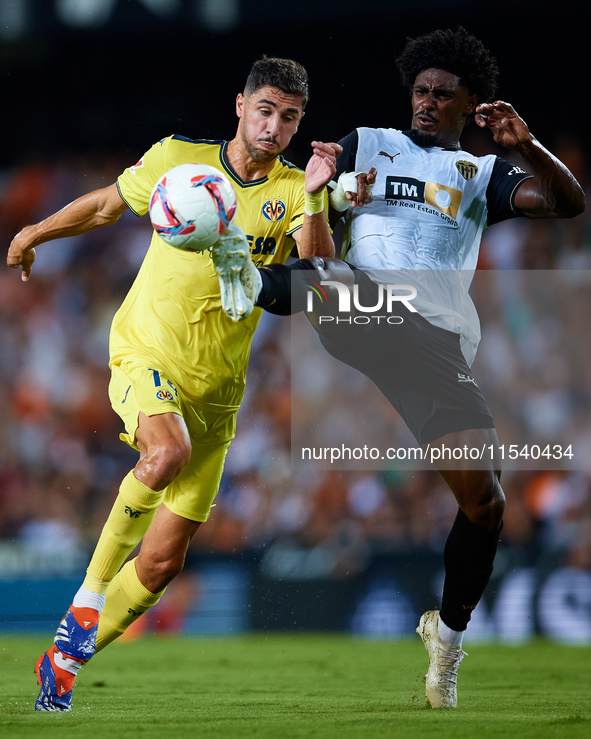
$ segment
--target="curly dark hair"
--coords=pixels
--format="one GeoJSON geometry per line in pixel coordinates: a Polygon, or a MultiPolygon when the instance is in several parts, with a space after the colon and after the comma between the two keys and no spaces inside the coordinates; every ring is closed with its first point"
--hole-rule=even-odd
{"type": "Polygon", "coordinates": [[[264,86],[276,87],[285,93],[302,97],[302,108],[305,108],[309,98],[308,77],[305,68],[294,60],[263,56],[260,60],[255,62],[248,76],[244,90],[245,97],[249,96],[264,86]]]}
{"type": "Polygon", "coordinates": [[[407,43],[401,55],[396,61],[404,85],[412,89],[417,76],[421,71],[431,68],[441,69],[456,75],[461,85],[467,88],[471,95],[476,94],[481,102],[493,100],[497,87],[498,68],[496,60],[477,38],[469,34],[463,27],[459,26],[456,30],[440,30],[412,39],[407,39],[407,43]]]}

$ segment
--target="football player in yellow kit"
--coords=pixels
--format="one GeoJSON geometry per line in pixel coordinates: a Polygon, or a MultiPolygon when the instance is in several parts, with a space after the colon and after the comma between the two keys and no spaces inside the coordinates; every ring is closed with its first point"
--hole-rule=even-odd
{"type": "MultiPolygon", "coordinates": [[[[251,339],[261,314],[260,308],[239,324],[227,320],[223,313],[220,289],[210,252],[187,253],[166,245],[155,232],[135,282],[113,321],[110,339],[111,403],[126,425],[122,438],[139,451],[139,461],[123,481],[88,568],[87,575],[57,631],[54,645],[40,657],[36,669],[41,688],[35,710],[70,711],[73,686],[78,669],[99,650],[120,635],[136,618],[157,603],[169,582],[182,570],[187,547],[201,523],[206,521],[220,482],[225,456],[235,432],[235,415],[242,399],[251,339]],[[127,557],[143,538],[140,555],[123,565],[127,557]]],[[[237,223],[246,234],[253,260],[260,266],[286,260],[295,242],[301,258],[333,255],[333,243],[325,214],[325,187],[334,174],[339,145],[315,142],[305,173],[280,157],[301,122],[308,96],[307,72],[293,60],[264,58],[253,65],[244,90],[237,98],[238,131],[232,141],[202,141],[172,135],[155,144],[138,163],[124,171],[115,184],[85,195],[38,224],[24,228],[9,245],[8,266],[22,269],[22,279],[28,281],[35,256],[35,247],[49,240],[80,234],[115,222],[127,208],[139,215],[146,214],[153,185],[168,169],[188,161],[218,166],[232,181],[238,200],[237,223]]],[[[244,239],[230,232],[229,237],[244,245],[244,239]]]]}

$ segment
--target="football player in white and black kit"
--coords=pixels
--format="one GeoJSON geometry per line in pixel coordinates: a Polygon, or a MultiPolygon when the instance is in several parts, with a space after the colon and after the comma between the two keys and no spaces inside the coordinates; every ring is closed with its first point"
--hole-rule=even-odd
{"type": "MultiPolygon", "coordinates": [[[[409,41],[397,62],[403,82],[411,91],[412,121],[410,130],[358,128],[339,143],[344,149],[337,161],[339,184],[331,195],[331,203],[344,217],[345,262],[329,258],[299,261],[290,266],[273,265],[255,274],[247,261],[239,277],[223,268],[228,254],[213,254],[221,281],[232,282],[235,290],[254,282],[259,286],[244,297],[274,313],[287,314],[305,305],[306,280],[292,282],[292,276],[317,268],[321,280],[358,285],[361,306],[376,305],[376,283],[385,283],[380,271],[402,270],[403,283],[416,289],[411,312],[403,302],[393,303],[403,321],[395,326],[378,321],[337,331],[331,322],[313,322],[328,352],[364,373],[381,389],[421,444],[432,448],[496,448],[498,442],[491,413],[470,371],[480,337],[479,320],[468,291],[476,267],[482,232],[486,227],[517,215],[533,218],[569,218],[584,211],[584,192],[567,168],[532,136],[527,126],[508,103],[495,100],[497,62],[478,40],[460,28],[437,31],[409,41]],[[491,130],[495,142],[520,154],[525,169],[493,156],[475,156],[460,149],[459,139],[467,120],[491,130]]],[[[468,461],[440,471],[456,498],[459,509],[444,550],[445,578],[441,609],[424,613],[417,629],[430,656],[425,692],[433,708],[457,706],[457,669],[463,657],[462,637],[492,572],[505,506],[498,463],[493,458],[478,470],[468,461]]]]}

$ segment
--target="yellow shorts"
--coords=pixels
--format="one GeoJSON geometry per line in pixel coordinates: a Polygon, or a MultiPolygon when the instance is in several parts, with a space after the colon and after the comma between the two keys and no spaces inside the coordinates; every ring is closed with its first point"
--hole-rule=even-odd
{"type": "Polygon", "coordinates": [[[218,412],[202,410],[192,405],[179,389],[160,370],[125,362],[121,367],[113,365],[109,391],[109,395],[113,409],[122,418],[127,432],[119,437],[133,448],[138,449],[135,438],[140,412],[148,416],[174,412],[183,418],[188,428],[192,446],[190,462],[166,489],[164,503],[173,513],[193,521],[203,522],[207,520],[220,483],[226,455],[231,442],[235,435],[236,411],[218,412]]]}

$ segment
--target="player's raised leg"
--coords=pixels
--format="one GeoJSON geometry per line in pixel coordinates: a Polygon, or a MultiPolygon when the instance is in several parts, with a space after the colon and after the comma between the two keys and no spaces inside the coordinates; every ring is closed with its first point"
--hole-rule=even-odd
{"type": "MultiPolygon", "coordinates": [[[[352,292],[356,279],[354,270],[344,261],[329,257],[313,257],[301,259],[289,265],[275,263],[259,268],[254,267],[247,248],[242,247],[236,248],[234,241],[223,242],[223,236],[212,248],[212,255],[219,281],[224,309],[229,318],[237,322],[248,317],[255,306],[277,315],[290,315],[306,309],[307,295],[310,289],[310,280],[337,281],[352,292]],[[231,297],[239,294],[245,297],[240,304],[247,307],[242,313],[235,309],[231,297]],[[318,273],[308,277],[307,272],[318,273]]],[[[326,329],[327,325],[320,327],[316,318],[313,312],[307,314],[316,329],[326,329]]],[[[337,306],[338,296],[334,288],[325,287],[324,292],[335,294],[334,306],[337,306]]],[[[322,305],[323,314],[330,310],[331,306],[322,305]]]]}

